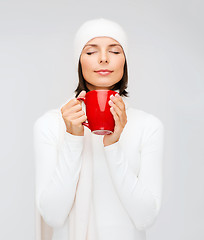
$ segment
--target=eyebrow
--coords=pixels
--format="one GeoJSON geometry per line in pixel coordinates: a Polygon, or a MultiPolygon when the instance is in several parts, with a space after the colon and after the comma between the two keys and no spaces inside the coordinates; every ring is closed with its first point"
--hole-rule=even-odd
{"type": "MultiPolygon", "coordinates": [[[[84,48],[88,46],[98,47],[98,45],[96,44],[88,44],[84,46],[84,48]]],[[[121,45],[119,44],[111,44],[107,46],[120,46],[121,48],[121,45]]]]}

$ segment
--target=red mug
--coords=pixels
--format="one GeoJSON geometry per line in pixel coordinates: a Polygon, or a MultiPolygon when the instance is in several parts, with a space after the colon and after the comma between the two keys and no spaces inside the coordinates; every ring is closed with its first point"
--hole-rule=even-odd
{"type": "Polygon", "coordinates": [[[83,122],[82,124],[90,129],[92,133],[99,135],[105,135],[113,133],[115,125],[115,121],[111,112],[110,109],[111,106],[109,104],[110,97],[113,93],[113,95],[117,94],[117,92],[112,90],[93,90],[88,92],[87,92],[85,97],[78,97],[77,100],[83,100],[86,107],[87,122],[83,122]]]}

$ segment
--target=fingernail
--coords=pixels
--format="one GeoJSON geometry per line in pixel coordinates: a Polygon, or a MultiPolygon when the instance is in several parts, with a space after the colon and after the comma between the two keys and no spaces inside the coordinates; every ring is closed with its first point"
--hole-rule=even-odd
{"type": "Polygon", "coordinates": [[[109,104],[112,105],[113,105],[113,103],[110,99],[109,101],[109,104]]]}
{"type": "Polygon", "coordinates": [[[109,97],[112,99],[116,98],[113,96],[113,94],[109,97]]]}
{"type": "Polygon", "coordinates": [[[120,95],[118,93],[114,96],[119,97],[120,97],[120,95]]]}

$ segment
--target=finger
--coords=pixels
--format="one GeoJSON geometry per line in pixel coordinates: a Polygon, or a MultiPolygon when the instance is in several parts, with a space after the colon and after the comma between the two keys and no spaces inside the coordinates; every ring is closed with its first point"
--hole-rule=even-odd
{"type": "Polygon", "coordinates": [[[112,106],[115,111],[120,119],[121,119],[122,115],[122,111],[120,109],[117,105],[113,103],[112,106]]]}
{"type": "Polygon", "coordinates": [[[84,90],[82,90],[77,97],[85,97],[86,93],[86,91],[84,90]]]}
{"type": "Polygon", "coordinates": [[[81,104],[78,104],[74,106],[67,110],[67,113],[72,113],[77,112],[82,110],[82,108],[81,104]]]}
{"type": "Polygon", "coordinates": [[[122,111],[125,110],[125,104],[122,99],[121,96],[120,96],[116,94],[116,97],[115,97],[111,95],[110,98],[122,111]]]}
{"type": "Polygon", "coordinates": [[[72,114],[69,118],[71,120],[77,119],[78,118],[86,114],[85,113],[82,109],[82,111],[76,112],[72,114]]]}
{"type": "MultiPolygon", "coordinates": [[[[84,90],[82,90],[77,97],[77,98],[80,97],[85,97],[86,95],[86,91],[84,90]]],[[[80,104],[82,104],[82,100],[78,100],[80,104]]]]}
{"type": "Polygon", "coordinates": [[[62,106],[61,111],[61,112],[65,110],[67,108],[72,108],[70,107],[74,106],[78,104],[78,100],[75,98],[74,98],[69,101],[69,102],[62,106]]]}
{"type": "Polygon", "coordinates": [[[124,125],[125,123],[125,116],[123,116],[127,114],[119,108],[116,104],[110,102],[111,106],[113,107],[119,118],[121,123],[124,125]]]}
{"type": "Polygon", "coordinates": [[[111,107],[110,110],[113,115],[115,122],[114,133],[120,132],[121,126],[121,125],[119,117],[115,111],[113,107],[111,107]]]}
{"type": "Polygon", "coordinates": [[[118,124],[120,120],[119,117],[113,107],[111,107],[110,110],[113,116],[116,123],[117,124],[118,124]]]}
{"type": "Polygon", "coordinates": [[[63,114],[64,116],[69,115],[75,112],[81,111],[82,110],[82,106],[78,103],[77,104],[73,106],[70,108],[66,108],[63,110],[63,114]]]}
{"type": "Polygon", "coordinates": [[[87,116],[86,115],[82,115],[82,116],[76,119],[73,119],[72,122],[77,125],[86,121],[87,120],[87,116]]]}

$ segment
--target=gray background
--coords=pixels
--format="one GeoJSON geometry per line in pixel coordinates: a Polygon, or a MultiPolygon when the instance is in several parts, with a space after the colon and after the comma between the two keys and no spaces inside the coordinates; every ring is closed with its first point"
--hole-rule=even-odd
{"type": "Polygon", "coordinates": [[[74,79],[72,42],[75,33],[79,26],[86,20],[100,17],[108,18],[116,21],[123,26],[129,36],[129,82],[130,102],[132,106],[154,114],[162,120],[166,128],[165,143],[164,176],[164,188],[161,212],[154,226],[146,231],[149,240],[199,240],[204,239],[203,227],[204,223],[204,184],[203,169],[204,154],[203,139],[204,107],[203,58],[204,52],[203,1],[191,0],[131,1],[71,1],[55,0],[19,1],[0,1],[0,76],[1,84],[0,93],[1,127],[0,132],[1,146],[0,185],[1,193],[0,216],[0,239],[34,240],[35,233],[34,192],[34,167],[32,129],[34,121],[46,111],[60,106],[73,92],[77,84],[74,79]]]}

